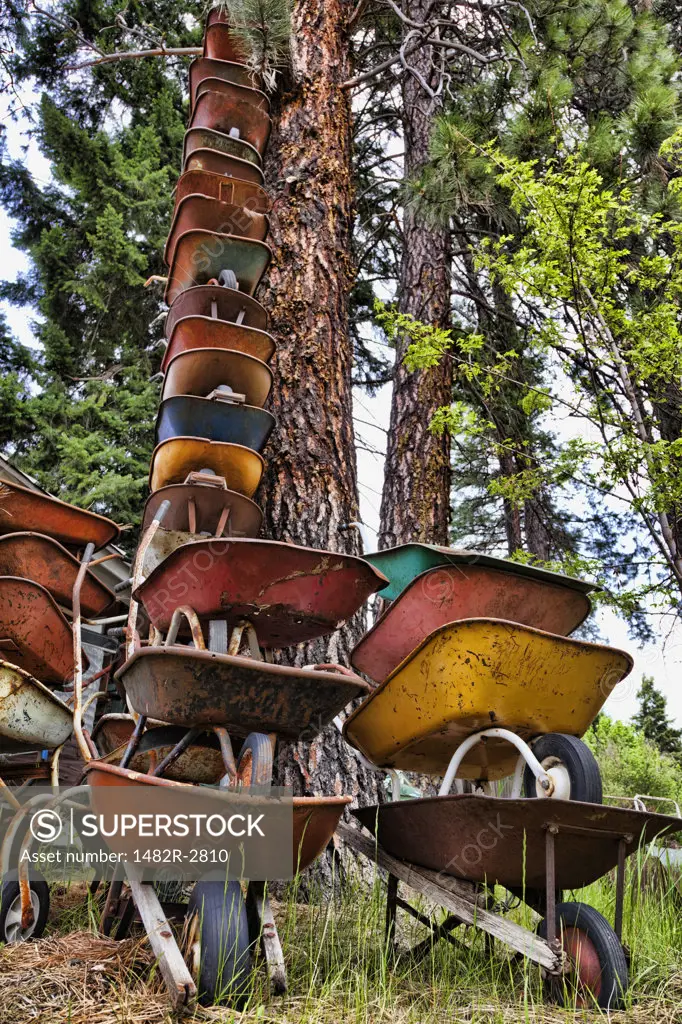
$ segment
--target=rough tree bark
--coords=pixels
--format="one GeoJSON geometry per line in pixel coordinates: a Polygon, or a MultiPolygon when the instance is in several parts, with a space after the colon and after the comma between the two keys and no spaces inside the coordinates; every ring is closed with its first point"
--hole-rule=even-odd
{"type": "MultiPolygon", "coordinates": [[[[452,366],[447,356],[437,368],[409,373],[403,363],[408,339],[397,339],[390,421],[380,516],[379,547],[384,548],[414,540],[447,545],[450,498],[450,444],[448,435],[433,435],[429,429],[430,418],[438,408],[450,404],[452,393],[452,366]]],[[[403,217],[403,242],[398,293],[398,310],[429,324],[448,327],[450,318],[450,250],[448,229],[432,229],[408,207],[403,217]]],[[[415,77],[406,71],[403,78],[402,95],[406,181],[417,176],[428,158],[428,148],[434,117],[440,108],[440,99],[429,97],[415,77]]],[[[432,50],[425,46],[411,56],[411,63],[429,85],[435,85],[436,74],[432,68],[432,50]]],[[[411,20],[422,22],[434,5],[428,0],[410,0],[402,9],[411,20]]]]}
{"type": "MultiPolygon", "coordinates": [[[[353,524],[359,519],[351,389],[352,346],[348,328],[348,296],[353,277],[350,249],[352,222],[350,99],[338,86],[349,76],[349,46],[345,26],[354,6],[349,0],[296,0],[293,5],[292,64],[273,106],[273,131],[265,161],[266,183],[274,201],[269,243],[274,251],[273,267],[259,296],[269,312],[278,348],[272,363],[274,384],[270,406],[279,423],[265,454],[267,469],[257,498],[265,510],[264,535],[275,539],[357,555],[361,553],[360,534],[353,524]]],[[[293,786],[296,794],[353,795],[362,804],[376,802],[377,776],[364,770],[333,725],[315,740],[279,748],[278,782],[293,786]]],[[[346,663],[350,649],[365,629],[362,612],[334,636],[284,652],[281,660],[293,664],[335,661],[346,663]]],[[[322,875],[328,877],[329,861],[322,861],[322,875]]]]}

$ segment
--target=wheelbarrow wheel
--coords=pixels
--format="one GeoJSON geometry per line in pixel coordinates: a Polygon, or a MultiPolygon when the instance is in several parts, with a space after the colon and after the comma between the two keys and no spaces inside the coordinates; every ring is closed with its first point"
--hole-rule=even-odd
{"type": "Polygon", "coordinates": [[[38,938],[43,934],[49,913],[50,904],[49,885],[37,872],[32,872],[33,876],[30,880],[31,901],[34,917],[33,923],[27,928],[21,928],[21,900],[19,883],[16,872],[10,872],[4,876],[0,896],[0,943],[14,944],[38,938]]]}
{"type": "MultiPolygon", "coordinates": [[[[594,1006],[615,1010],[622,1008],[628,985],[628,968],[625,952],[616,934],[604,917],[595,909],[587,904],[570,902],[556,905],[556,927],[564,951],[569,957],[571,969],[567,975],[547,978],[548,997],[561,1005],[580,1008],[594,1006]]],[[[546,920],[542,920],[537,933],[546,939],[546,920]]]]}
{"type": "Polygon", "coordinates": [[[273,767],[273,754],[271,742],[267,734],[254,732],[248,735],[241,749],[237,764],[237,782],[244,786],[270,786],[272,781],[273,767]]]}
{"type": "Polygon", "coordinates": [[[248,985],[253,967],[246,909],[241,887],[237,881],[199,881],[195,886],[189,899],[187,917],[189,924],[189,945],[190,968],[196,981],[199,1001],[204,1006],[226,1004],[242,1010],[248,995],[248,985]]]}
{"type": "MultiPolygon", "coordinates": [[[[602,785],[599,767],[590,749],[578,738],[570,735],[549,733],[540,737],[532,744],[532,751],[554,783],[555,788],[552,797],[556,799],[563,799],[602,804],[602,785]]],[[[524,789],[527,797],[542,797],[544,794],[530,768],[526,766],[524,776],[524,789]]]]}

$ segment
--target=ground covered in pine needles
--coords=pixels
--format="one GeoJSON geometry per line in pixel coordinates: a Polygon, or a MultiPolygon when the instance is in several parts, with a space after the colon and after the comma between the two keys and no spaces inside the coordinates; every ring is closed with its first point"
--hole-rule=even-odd
{"type": "MultiPolygon", "coordinates": [[[[49,927],[40,941],[0,949],[0,1024],[177,1024],[242,1022],[249,1024],[518,1024],[610,1021],[614,1024],[679,1024],[682,1020],[682,916],[671,893],[662,892],[637,901],[626,908],[626,936],[633,953],[629,1007],[621,1013],[562,1009],[545,1004],[539,971],[498,943],[487,950],[480,933],[461,933],[466,944],[457,949],[441,942],[416,963],[405,951],[426,934],[420,926],[401,915],[398,936],[401,955],[393,961],[381,942],[384,905],[379,885],[371,892],[347,892],[343,900],[304,905],[293,897],[275,907],[289,974],[289,996],[269,999],[262,969],[256,972],[248,1008],[240,1014],[225,1008],[197,1009],[179,1016],[170,1011],[164,987],[143,931],[120,943],[95,935],[96,905],[89,905],[84,887],[53,891],[49,927]]],[[[612,887],[606,880],[581,896],[607,913],[613,897],[612,887]]],[[[531,913],[522,907],[517,920],[531,913]]]]}

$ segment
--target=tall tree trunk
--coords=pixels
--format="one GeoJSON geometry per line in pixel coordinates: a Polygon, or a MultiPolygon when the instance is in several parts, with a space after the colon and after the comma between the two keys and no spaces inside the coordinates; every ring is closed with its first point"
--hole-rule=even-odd
{"type": "MultiPolygon", "coordinates": [[[[413,540],[447,544],[450,498],[450,444],[448,435],[433,435],[429,429],[430,418],[438,408],[451,403],[453,369],[447,356],[437,368],[409,373],[403,363],[407,340],[398,338],[380,518],[379,547],[384,548],[413,540]]],[[[403,240],[398,299],[398,310],[430,324],[445,327],[449,325],[450,297],[449,230],[430,228],[407,207],[403,219],[403,240]]],[[[434,117],[440,108],[440,100],[430,98],[416,79],[406,71],[402,89],[406,181],[417,176],[428,158],[428,148],[434,117]]],[[[431,66],[432,50],[424,46],[409,59],[428,84],[436,82],[431,66]]],[[[433,5],[429,0],[409,0],[403,9],[412,20],[422,21],[433,5]]]]}
{"type": "MultiPolygon", "coordinates": [[[[274,251],[273,265],[260,298],[270,313],[272,330],[278,345],[272,364],[274,379],[271,407],[279,422],[265,455],[267,468],[258,496],[265,513],[264,534],[279,540],[358,555],[362,551],[356,523],[358,507],[351,382],[352,350],[348,322],[348,297],[353,275],[350,247],[352,226],[351,115],[349,95],[338,87],[350,75],[349,46],[345,26],[354,4],[348,0],[296,0],[293,5],[292,63],[273,111],[274,124],[265,167],[267,185],[274,200],[269,243],[274,251]]],[[[278,782],[292,786],[297,794],[352,795],[362,804],[376,801],[377,777],[365,770],[332,724],[318,739],[279,747],[278,782]]],[[[365,614],[360,613],[334,636],[284,652],[281,660],[298,665],[331,661],[346,662],[351,648],[365,629],[365,614]]],[[[325,881],[331,864],[323,860],[321,870],[325,881]]]]}

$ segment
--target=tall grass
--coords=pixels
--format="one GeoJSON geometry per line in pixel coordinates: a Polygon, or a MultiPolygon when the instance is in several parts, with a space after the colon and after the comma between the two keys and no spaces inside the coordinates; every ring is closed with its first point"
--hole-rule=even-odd
{"type": "MultiPolygon", "coordinates": [[[[384,939],[385,879],[378,871],[369,882],[359,874],[331,896],[313,893],[304,904],[294,882],[274,905],[287,966],[289,990],[284,998],[270,997],[263,964],[252,975],[248,1002],[242,1014],[223,1008],[198,1009],[184,1021],[245,1022],[292,1024],[459,1024],[463,1022],[513,1024],[597,1021],[611,1020],[629,1024],[677,1024],[682,1021],[682,902],[673,881],[643,889],[642,858],[635,855],[628,862],[624,916],[624,940],[632,955],[626,1010],[616,1014],[594,1009],[568,1010],[548,1004],[539,969],[498,941],[490,944],[480,930],[459,928],[453,932],[457,947],[443,941],[429,944],[418,959],[409,952],[428,935],[425,928],[399,909],[395,947],[388,947],[384,939]]],[[[102,1024],[175,1021],[168,1009],[158,972],[139,963],[123,968],[96,992],[90,984],[86,964],[82,981],[78,981],[79,959],[68,962],[75,981],[67,1003],[51,995],[50,1007],[40,1005],[40,992],[53,992],[54,952],[50,943],[67,941],[59,936],[79,928],[74,938],[82,951],[85,930],[92,929],[96,914],[83,889],[54,898],[42,980],[38,942],[33,947],[30,972],[32,1012],[23,1017],[3,1017],[3,1022],[37,1020],[44,1024],[93,1021],[102,1024]]],[[[607,877],[580,891],[564,893],[564,900],[588,902],[612,922],[615,903],[615,880],[607,877]]],[[[0,990],[4,971],[16,978],[23,959],[20,947],[0,949],[0,990]]],[[[401,885],[399,893],[436,922],[444,917],[444,912],[401,885]]],[[[539,919],[527,906],[518,904],[509,910],[510,919],[533,929],[539,919]]],[[[502,901],[507,893],[497,888],[495,898],[502,901]]]]}

